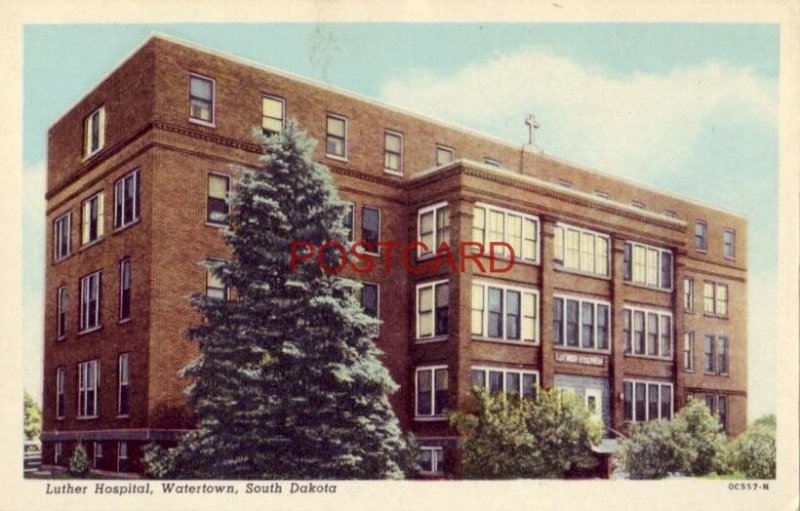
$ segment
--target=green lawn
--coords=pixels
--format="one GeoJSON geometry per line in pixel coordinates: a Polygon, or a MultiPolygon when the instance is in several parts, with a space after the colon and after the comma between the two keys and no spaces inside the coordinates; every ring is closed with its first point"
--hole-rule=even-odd
{"type": "Polygon", "coordinates": [[[704,476],[700,477],[700,479],[725,480],[743,480],[748,479],[744,472],[737,471],[730,474],[711,474],[704,476]]]}

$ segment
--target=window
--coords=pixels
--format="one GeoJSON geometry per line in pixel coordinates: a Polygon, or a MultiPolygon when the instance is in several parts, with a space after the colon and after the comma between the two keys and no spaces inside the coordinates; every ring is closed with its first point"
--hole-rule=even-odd
{"type": "Polygon", "coordinates": [[[728,317],[728,286],[725,284],[717,283],[709,281],[705,281],[703,294],[704,300],[704,313],[711,316],[724,317],[728,317]]]}
{"type": "Polygon", "coordinates": [[[327,118],[326,155],[345,159],[347,154],[346,139],[346,118],[329,115],[327,118]]]}
{"type": "Polygon", "coordinates": [[[105,111],[104,107],[100,107],[84,119],[84,157],[88,158],[103,148],[105,141],[105,111]]]}
{"type": "Polygon", "coordinates": [[[694,312],[694,280],[690,277],[685,277],[683,283],[683,304],[685,312],[694,312]]]}
{"type": "Polygon", "coordinates": [[[119,317],[120,322],[131,318],[131,260],[126,258],[121,260],[119,266],[119,290],[120,288],[119,317]]]}
{"type": "Polygon", "coordinates": [[[214,91],[215,85],[212,79],[196,75],[190,75],[190,120],[199,121],[213,126],[214,120],[214,91]]]}
{"type": "Polygon", "coordinates": [[[706,335],[704,339],[704,368],[705,372],[710,373],[715,373],[715,367],[716,369],[715,360],[715,340],[714,336],[710,335],[706,335]]]}
{"type": "Polygon", "coordinates": [[[369,253],[377,254],[379,250],[380,234],[380,210],[377,208],[364,206],[362,209],[362,243],[366,251],[369,253]]]}
{"type": "Polygon", "coordinates": [[[437,145],[436,147],[435,160],[436,166],[446,165],[454,160],[454,150],[448,147],[437,145]]]}
{"type": "Polygon", "coordinates": [[[60,442],[56,442],[54,445],[54,464],[56,465],[60,465],[62,461],[63,451],[63,444],[60,442]]]}
{"type": "Polygon", "coordinates": [[[421,340],[445,336],[449,335],[449,284],[447,280],[433,282],[417,285],[417,339],[421,340]]]}
{"type": "Polygon", "coordinates": [[[639,201],[635,200],[633,200],[631,204],[633,207],[638,209],[643,210],[645,209],[645,204],[639,201]]]}
{"type": "Polygon", "coordinates": [[[284,117],[285,105],[284,100],[276,97],[268,96],[262,96],[262,130],[265,135],[269,135],[273,134],[282,133],[284,125],[284,117]]]}
{"type": "Polygon", "coordinates": [[[695,341],[694,332],[688,332],[684,334],[684,369],[689,372],[694,372],[694,363],[695,341]]]}
{"type": "Polygon", "coordinates": [[[129,359],[129,353],[124,353],[119,355],[118,362],[118,416],[125,417],[130,415],[130,382],[129,359]]]}
{"type": "Polygon", "coordinates": [[[571,188],[573,187],[573,183],[571,181],[563,179],[558,179],[557,182],[559,185],[565,188],[571,188]]]}
{"type": "Polygon", "coordinates": [[[225,175],[210,173],[208,177],[207,214],[207,221],[216,224],[224,224],[228,221],[229,207],[227,200],[230,189],[230,177],[225,175]]]}
{"type": "Polygon", "coordinates": [[[79,383],[78,388],[78,410],[77,414],[79,418],[95,418],[98,416],[97,403],[97,390],[99,375],[98,360],[94,360],[78,364],[79,383]]]}
{"type": "Polygon", "coordinates": [[[668,210],[663,214],[669,218],[676,219],[677,217],[677,213],[674,211],[668,210]]]}
{"type": "Polygon", "coordinates": [[[672,313],[626,306],[624,310],[625,318],[625,326],[623,330],[625,353],[630,355],[645,356],[667,359],[672,358],[672,313]],[[631,335],[630,320],[631,315],[633,319],[632,340],[629,336],[631,335]]]}
{"type": "Polygon", "coordinates": [[[350,202],[346,202],[344,206],[345,208],[344,225],[347,235],[347,241],[354,242],[354,203],[350,202]]]}
{"type": "Polygon", "coordinates": [[[730,259],[735,259],[735,231],[732,229],[725,229],[723,236],[723,253],[725,258],[730,259]]]}
{"type": "Polygon", "coordinates": [[[100,321],[101,295],[100,291],[101,287],[101,275],[103,274],[99,271],[86,276],[81,279],[81,297],[80,320],[80,331],[83,332],[100,327],[100,321]]]}
{"type": "Polygon", "coordinates": [[[705,252],[707,249],[707,224],[701,220],[697,220],[695,226],[695,248],[696,250],[705,252]]]}
{"type": "Polygon", "coordinates": [[[65,393],[66,371],[65,367],[58,367],[56,371],[56,419],[65,419],[65,393]]]}
{"type": "Polygon", "coordinates": [[[562,224],[557,224],[554,229],[554,261],[563,269],[602,276],[608,276],[609,260],[609,237],[603,234],[573,226],[562,224]]]}
{"type": "Polygon", "coordinates": [[[553,299],[554,345],[593,350],[608,350],[609,346],[610,304],[592,300],[555,295],[553,299]]]}
{"type": "Polygon", "coordinates": [[[729,370],[729,342],[727,337],[720,336],[717,340],[717,345],[718,363],[717,367],[719,374],[723,375],[728,374],[729,370]]]}
{"type": "Polygon", "coordinates": [[[445,202],[426,207],[418,211],[418,240],[427,247],[427,251],[422,247],[418,247],[418,257],[432,256],[438,250],[442,243],[449,245],[450,239],[450,218],[448,204],[445,202]]]}
{"type": "Polygon", "coordinates": [[[363,283],[361,290],[361,303],[365,313],[369,316],[375,318],[379,318],[379,287],[377,284],[367,283],[363,283]]]}
{"type": "Polygon", "coordinates": [[[439,447],[432,447],[420,446],[420,472],[428,474],[442,474],[444,471],[444,459],[443,448],[439,447]]]}
{"type": "Polygon", "coordinates": [[[484,163],[487,165],[498,168],[502,167],[502,163],[498,160],[493,158],[487,157],[484,158],[484,163]]]}
{"type": "Polygon", "coordinates": [[[492,392],[504,393],[508,395],[522,396],[524,398],[530,397],[534,395],[535,389],[539,382],[539,376],[537,371],[517,370],[501,368],[483,367],[471,367],[471,374],[472,386],[486,389],[492,392]]]}
{"type": "Polygon", "coordinates": [[[103,220],[104,214],[104,194],[101,192],[84,201],[82,205],[82,244],[88,244],[102,238],[103,234],[104,224],[103,220]]]}
{"type": "Polygon", "coordinates": [[[717,412],[718,418],[723,428],[726,433],[728,432],[728,397],[725,395],[719,395],[717,399],[717,412]]]}
{"type": "Polygon", "coordinates": [[[713,394],[705,394],[705,403],[707,407],[711,413],[715,413],[716,408],[715,403],[716,405],[716,396],[713,394]]]}
{"type": "Polygon", "coordinates": [[[57,261],[69,256],[71,252],[71,212],[66,212],[54,220],[54,260],[57,261]]]}
{"type": "Polygon", "coordinates": [[[140,190],[139,169],[118,180],[115,184],[115,217],[114,224],[116,230],[131,224],[139,219],[140,195],[140,190]]]}
{"type": "Polygon", "coordinates": [[[400,133],[385,131],[384,136],[384,168],[387,173],[402,174],[402,160],[403,138],[400,133]]]}
{"type": "Polygon", "coordinates": [[[416,418],[444,418],[444,414],[448,409],[449,402],[448,381],[448,371],[446,366],[437,366],[433,367],[424,367],[416,369],[416,418]]]}
{"type": "Polygon", "coordinates": [[[127,473],[128,451],[128,446],[127,442],[120,441],[122,442],[118,442],[117,471],[120,473],[127,473]]]}
{"type": "Polygon", "coordinates": [[[538,343],[538,291],[528,288],[520,288],[494,283],[475,281],[472,286],[472,322],[471,331],[475,336],[492,340],[538,343]]]}
{"type": "Polygon", "coordinates": [[[624,419],[630,422],[643,422],[661,419],[670,420],[673,414],[673,388],[672,384],[653,381],[624,380],[623,387],[624,419]]]}
{"type": "Polygon", "coordinates": [[[93,442],[93,469],[97,469],[101,466],[102,462],[103,453],[102,448],[102,443],[98,442],[93,442]]]}
{"type": "Polygon", "coordinates": [[[624,275],[624,280],[638,284],[666,289],[672,289],[672,252],[668,250],[633,242],[626,242],[625,246],[624,275]]]}
{"type": "Polygon", "coordinates": [[[595,191],[595,195],[600,198],[608,200],[610,199],[610,195],[606,192],[602,191],[597,190],[599,191],[595,191]]]}
{"type": "MultiPolygon", "coordinates": [[[[538,242],[539,234],[539,222],[537,217],[484,204],[477,203],[473,209],[473,217],[472,240],[482,244],[487,256],[490,242],[506,242],[513,248],[515,261],[538,262],[539,246],[538,242]],[[488,218],[488,233],[486,228],[488,218]]],[[[507,248],[500,246],[495,246],[495,256],[508,258],[509,256],[507,248]]]]}
{"type": "Polygon", "coordinates": [[[228,296],[227,289],[221,278],[212,270],[223,263],[223,261],[210,259],[206,261],[206,294],[208,298],[222,300],[226,300],[228,296]]]}
{"type": "Polygon", "coordinates": [[[57,340],[63,340],[66,336],[66,327],[68,303],[67,286],[60,286],[57,291],[57,340]]]}

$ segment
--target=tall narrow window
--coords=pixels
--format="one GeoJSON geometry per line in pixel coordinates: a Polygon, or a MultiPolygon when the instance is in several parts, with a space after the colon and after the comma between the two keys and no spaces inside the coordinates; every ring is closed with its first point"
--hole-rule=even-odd
{"type": "Polygon", "coordinates": [[[104,224],[103,220],[104,216],[104,194],[101,192],[84,201],[82,205],[82,244],[87,244],[95,241],[103,237],[104,224]]]}
{"type": "Polygon", "coordinates": [[[418,215],[418,241],[425,246],[418,247],[418,256],[423,257],[433,255],[443,243],[449,246],[450,236],[450,221],[449,210],[446,203],[439,203],[419,210],[418,215]]]}
{"type": "Polygon", "coordinates": [[[65,407],[66,409],[65,396],[66,370],[63,366],[56,369],[56,419],[65,419],[65,407]]]}
{"type": "Polygon", "coordinates": [[[704,304],[704,313],[713,315],[715,311],[714,283],[706,281],[704,284],[703,292],[704,304]]]}
{"type": "Polygon", "coordinates": [[[715,340],[714,336],[706,335],[704,341],[704,370],[709,373],[715,373],[715,355],[714,348],[715,340]]]}
{"type": "Polygon", "coordinates": [[[69,256],[71,252],[71,212],[66,212],[54,220],[54,243],[54,260],[57,261],[69,256]]]}
{"type": "Polygon", "coordinates": [[[284,122],[284,116],[285,104],[283,100],[279,98],[270,96],[262,96],[262,130],[265,135],[271,135],[283,132],[284,122]]]}
{"type": "Polygon", "coordinates": [[[635,354],[645,354],[645,313],[642,311],[634,311],[634,350],[635,354]]]}
{"type": "Polygon", "coordinates": [[[553,314],[553,343],[556,345],[564,345],[564,329],[563,325],[564,319],[564,300],[561,298],[555,297],[552,302],[553,314]]]}
{"type": "Polygon", "coordinates": [[[718,343],[717,347],[718,357],[718,370],[720,374],[728,374],[729,370],[729,342],[727,337],[719,337],[717,341],[718,343]]]}
{"type": "Polygon", "coordinates": [[[650,313],[648,313],[647,318],[647,354],[653,356],[657,355],[658,351],[658,315],[650,313]]]}
{"type": "Polygon", "coordinates": [[[115,214],[114,225],[116,229],[129,225],[139,219],[140,185],[139,180],[140,170],[135,170],[115,183],[115,214]]]}
{"type": "Polygon", "coordinates": [[[471,334],[479,336],[483,334],[484,326],[483,321],[485,304],[484,306],[484,287],[481,285],[474,285],[473,283],[471,294],[471,334]]]}
{"type": "Polygon", "coordinates": [[[629,381],[623,382],[623,395],[624,417],[624,421],[633,421],[633,383],[629,381]]]}
{"type": "Polygon", "coordinates": [[[718,418],[726,434],[729,430],[728,425],[728,397],[725,395],[718,395],[718,418]]]}
{"type": "Polygon", "coordinates": [[[521,318],[520,314],[521,310],[521,295],[519,291],[506,290],[505,294],[506,302],[506,319],[505,323],[507,340],[520,340],[520,323],[521,318]]]}
{"type": "Polygon", "coordinates": [[[585,348],[594,348],[594,304],[590,302],[583,302],[581,305],[581,322],[582,326],[581,339],[581,346],[585,348]]]}
{"type": "Polygon", "coordinates": [[[326,149],[327,155],[342,158],[346,158],[347,153],[346,134],[347,136],[346,118],[328,115],[327,120],[326,149]]]}
{"type": "Polygon", "coordinates": [[[80,320],[80,330],[81,332],[100,327],[101,273],[102,272],[96,272],[86,276],[81,279],[81,297],[80,320]]]}
{"type": "Polygon", "coordinates": [[[660,404],[661,402],[660,419],[671,420],[672,416],[672,404],[673,400],[672,395],[672,385],[660,385],[660,404]]]}
{"type": "Polygon", "coordinates": [[[476,206],[473,208],[472,231],[472,241],[480,243],[481,245],[485,245],[486,217],[486,208],[476,206]]]}
{"type": "Polygon", "coordinates": [[[671,317],[666,315],[659,315],[660,325],[659,331],[660,337],[660,344],[658,354],[660,357],[669,358],[672,356],[672,336],[671,317]]]}
{"type": "Polygon", "coordinates": [[[367,252],[377,254],[379,250],[380,234],[380,210],[376,208],[364,206],[362,210],[362,242],[364,247],[367,252]]]}
{"type": "Polygon", "coordinates": [[[230,177],[226,175],[211,173],[208,176],[207,205],[207,221],[216,224],[223,224],[227,223],[229,212],[229,207],[227,200],[230,189],[230,177]]]}
{"type": "Polygon", "coordinates": [[[694,280],[690,277],[685,277],[683,283],[683,300],[684,310],[687,312],[694,312],[694,280]]]}
{"type": "Polygon", "coordinates": [[[448,372],[446,367],[428,367],[416,369],[416,415],[418,418],[423,417],[440,417],[447,411],[449,403],[448,380],[448,372]]]}
{"type": "Polygon", "coordinates": [[[117,471],[120,473],[127,473],[128,461],[128,446],[127,442],[119,441],[117,448],[117,471]]]}
{"type": "Polygon", "coordinates": [[[579,312],[579,302],[575,300],[566,300],[566,345],[576,347],[579,345],[579,326],[578,322],[579,312]]]}
{"type": "Polygon", "coordinates": [[[695,227],[695,249],[699,251],[707,251],[707,224],[701,220],[697,220],[695,227]]]}
{"type": "Polygon", "coordinates": [[[78,364],[79,383],[78,388],[78,418],[93,418],[98,416],[97,403],[98,365],[98,360],[94,360],[78,364]]]}
{"type": "Polygon", "coordinates": [[[694,332],[686,332],[684,335],[684,368],[686,371],[693,372],[694,370],[694,361],[695,341],[694,332]]]}
{"type": "Polygon", "coordinates": [[[723,253],[725,258],[731,259],[735,259],[735,231],[732,229],[725,229],[723,236],[723,253]]]}
{"type": "Polygon", "coordinates": [[[420,459],[419,463],[421,472],[427,474],[441,474],[444,470],[444,452],[442,447],[424,447],[420,447],[420,459]]]}
{"type": "Polygon", "coordinates": [[[387,173],[402,174],[402,151],[403,139],[401,134],[389,131],[385,131],[384,136],[384,168],[387,173]]]}
{"type": "Polygon", "coordinates": [[[103,455],[102,445],[104,445],[100,442],[93,442],[93,468],[98,469],[101,467],[103,455]]]}
{"type": "Polygon", "coordinates": [[[627,309],[623,310],[623,329],[624,349],[624,353],[632,353],[631,332],[631,319],[632,311],[627,309]]]}
{"type": "Polygon", "coordinates": [[[379,287],[377,284],[363,283],[361,290],[361,303],[365,313],[369,316],[377,319],[379,315],[379,287]]]}
{"type": "Polygon", "coordinates": [[[124,353],[119,355],[118,362],[118,416],[130,416],[130,378],[129,353],[124,353]]]}
{"type": "Polygon", "coordinates": [[[347,240],[351,242],[354,240],[354,204],[351,202],[345,204],[345,208],[344,225],[347,235],[347,240]]]}
{"type": "Polygon", "coordinates": [[[88,157],[94,154],[104,147],[105,139],[105,108],[101,107],[88,115],[84,121],[84,158],[88,157]]]}
{"type": "Polygon", "coordinates": [[[223,262],[222,261],[216,260],[206,260],[206,296],[213,299],[223,300],[227,299],[228,294],[227,289],[221,278],[220,279],[212,269],[223,262]]]}
{"type": "Polygon", "coordinates": [[[190,75],[190,120],[200,121],[204,123],[214,124],[214,82],[212,79],[196,75],[190,75]]]}
{"type": "Polygon", "coordinates": [[[444,146],[438,145],[436,147],[435,160],[436,166],[440,166],[452,162],[454,158],[454,153],[453,149],[444,146]]]}
{"type": "Polygon", "coordinates": [[[57,295],[57,340],[62,340],[66,337],[68,300],[67,289],[66,285],[58,288],[57,295]]]}
{"type": "Polygon", "coordinates": [[[54,464],[59,466],[62,462],[63,448],[63,444],[60,442],[56,442],[54,445],[54,464]]]}
{"type": "Polygon", "coordinates": [[[501,289],[489,287],[488,292],[488,337],[501,338],[503,337],[503,294],[501,289]]]}
{"type": "Polygon", "coordinates": [[[705,395],[705,403],[707,407],[711,413],[716,413],[716,405],[715,407],[716,402],[715,395],[713,394],[708,393],[706,394],[705,395]]]}
{"type": "Polygon", "coordinates": [[[726,317],[728,314],[728,286],[723,284],[716,284],[715,297],[715,311],[717,316],[726,317]]]}
{"type": "Polygon", "coordinates": [[[449,335],[449,285],[447,281],[436,282],[417,285],[417,338],[422,339],[449,335]]]}
{"type": "Polygon", "coordinates": [[[597,305],[597,349],[607,349],[609,345],[608,343],[609,337],[609,305],[597,305]]]}
{"type": "Polygon", "coordinates": [[[130,319],[131,315],[131,260],[127,258],[120,261],[119,272],[119,287],[120,291],[119,304],[119,321],[130,319]]]}

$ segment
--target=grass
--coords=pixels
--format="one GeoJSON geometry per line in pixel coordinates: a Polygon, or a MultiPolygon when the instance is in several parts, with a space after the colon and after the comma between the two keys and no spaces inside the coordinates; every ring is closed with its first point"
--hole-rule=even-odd
{"type": "Polygon", "coordinates": [[[743,480],[748,479],[745,473],[740,471],[738,471],[728,474],[717,474],[713,473],[700,477],[700,479],[723,480],[743,480]]]}

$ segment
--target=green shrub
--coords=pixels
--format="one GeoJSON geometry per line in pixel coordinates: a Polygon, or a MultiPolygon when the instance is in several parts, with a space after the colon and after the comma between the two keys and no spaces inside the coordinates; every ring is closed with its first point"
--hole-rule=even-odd
{"type": "Polygon", "coordinates": [[[596,461],[590,448],[601,440],[602,429],[576,397],[556,390],[540,390],[535,398],[523,399],[501,395],[492,395],[483,390],[477,392],[477,413],[456,412],[451,415],[451,423],[463,436],[463,463],[464,477],[468,479],[553,478],[561,478],[570,468],[592,466],[596,461]]]}
{"type": "Polygon", "coordinates": [[[726,438],[721,425],[717,417],[711,414],[706,405],[700,400],[694,400],[687,403],[673,419],[672,426],[677,436],[684,442],[681,447],[685,452],[688,463],[685,475],[702,476],[724,467],[725,462],[726,438]]]}
{"type": "Polygon", "coordinates": [[[739,437],[732,444],[732,448],[735,467],[746,474],[749,479],[774,479],[776,472],[776,453],[775,428],[773,419],[771,424],[767,422],[757,422],[753,424],[739,437]]]}
{"type": "Polygon", "coordinates": [[[690,461],[685,446],[688,442],[680,429],[676,431],[671,422],[665,421],[655,421],[632,425],[629,438],[622,442],[619,453],[619,458],[624,468],[628,472],[631,479],[658,479],[663,478],[672,473],[684,472],[688,469],[690,461]]]}
{"type": "Polygon", "coordinates": [[[69,472],[73,477],[84,478],[88,476],[90,472],[90,462],[86,451],[83,445],[79,443],[75,448],[69,462],[69,472]]]}

